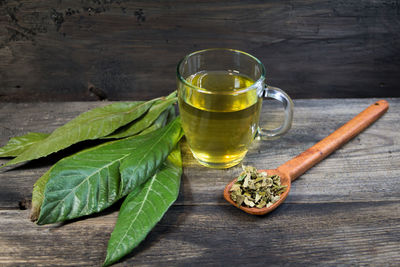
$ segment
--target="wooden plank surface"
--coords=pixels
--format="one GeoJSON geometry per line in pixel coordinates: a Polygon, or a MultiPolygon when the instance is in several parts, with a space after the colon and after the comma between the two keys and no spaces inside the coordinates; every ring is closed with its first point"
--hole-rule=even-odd
{"type": "Polygon", "coordinates": [[[1,0],[0,6],[0,101],[34,101],[38,99],[54,101],[96,100],[103,97],[112,100],[153,98],[175,88],[175,71],[177,62],[189,52],[212,47],[227,47],[243,50],[255,55],[266,65],[268,82],[284,89],[295,98],[311,98],[400,96],[400,42],[399,3],[392,0],[353,0],[345,1],[323,0],[269,1],[259,0],[199,1],[189,0],[175,1],[73,0],[63,1],[1,0]]]}
{"type": "MultiPolygon", "coordinates": [[[[119,265],[196,265],[262,265],[266,263],[278,265],[340,264],[351,265],[400,265],[400,126],[399,121],[400,99],[389,99],[390,108],[387,114],[350,142],[296,180],[285,203],[274,212],[264,217],[249,216],[223,201],[222,191],[226,183],[241,171],[239,167],[223,170],[206,169],[195,162],[186,145],[183,146],[184,173],[179,198],[141,245],[119,265]]],[[[97,216],[61,224],[46,226],[37,226],[29,221],[25,203],[30,197],[33,183],[56,159],[52,157],[27,164],[16,169],[0,172],[0,265],[10,266],[17,265],[76,265],[95,266],[100,264],[105,256],[107,242],[117,216],[117,207],[110,208],[97,216]]],[[[280,139],[273,141],[255,141],[243,163],[253,165],[259,168],[275,168],[320,140],[374,102],[376,99],[325,99],[321,100],[296,100],[294,124],[289,133],[280,139]]],[[[50,131],[82,112],[94,107],[107,104],[107,102],[69,102],[63,103],[0,103],[0,145],[6,143],[9,137],[29,131],[50,131]]],[[[279,116],[280,106],[268,101],[263,106],[262,124],[276,124],[279,116]]]]}

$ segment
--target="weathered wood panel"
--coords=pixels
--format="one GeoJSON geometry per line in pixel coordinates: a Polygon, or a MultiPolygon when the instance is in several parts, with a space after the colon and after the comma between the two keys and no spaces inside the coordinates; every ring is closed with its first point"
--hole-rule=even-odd
{"type": "MultiPolygon", "coordinates": [[[[144,241],[120,265],[158,266],[253,265],[366,265],[383,266],[400,264],[400,149],[400,125],[399,121],[400,99],[388,99],[390,105],[389,112],[350,142],[296,180],[287,199],[282,206],[267,216],[256,217],[243,213],[223,200],[222,192],[227,182],[240,172],[240,167],[223,170],[208,169],[199,165],[193,158],[185,144],[183,148],[184,173],[179,198],[144,241]]],[[[62,265],[99,266],[104,258],[108,239],[117,218],[117,207],[113,207],[95,216],[62,224],[46,226],[38,226],[28,221],[29,211],[24,209],[30,197],[33,184],[55,158],[49,157],[8,171],[0,170],[0,266],[62,265]]],[[[275,168],[320,140],[374,102],[377,99],[324,99],[320,100],[295,100],[295,115],[293,127],[288,134],[276,141],[256,141],[243,162],[261,168],[275,168]]],[[[107,104],[107,102],[67,102],[63,103],[0,103],[0,145],[6,144],[9,137],[29,131],[50,131],[82,112],[94,107],[107,104]]],[[[263,108],[262,124],[275,124],[281,106],[268,102],[263,108]]]]}
{"type": "MultiPolygon", "coordinates": [[[[292,203],[327,202],[367,201],[371,199],[400,200],[400,185],[398,177],[400,177],[400,120],[398,114],[400,107],[400,99],[389,99],[389,111],[380,119],[361,134],[298,179],[292,186],[292,191],[286,201],[292,203]]],[[[250,164],[260,168],[275,168],[303,151],[328,135],[372,103],[374,99],[338,99],[334,100],[295,100],[295,113],[292,129],[283,137],[276,141],[255,141],[245,159],[243,164],[250,164]]],[[[65,103],[22,103],[18,104],[6,103],[0,106],[0,145],[4,145],[10,137],[23,134],[30,131],[50,132],[82,112],[94,107],[107,104],[107,102],[67,102],[65,103]]],[[[223,171],[204,168],[194,160],[186,144],[183,148],[184,169],[183,190],[185,204],[193,205],[225,202],[222,197],[222,190],[228,181],[240,172],[240,166],[223,171]],[[200,190],[194,194],[192,190],[200,190]]],[[[18,208],[20,202],[30,197],[33,184],[47,169],[53,163],[66,153],[62,153],[26,164],[16,169],[5,172],[0,170],[0,179],[2,183],[0,190],[0,208],[18,208]]],[[[268,126],[275,123],[275,119],[279,117],[280,105],[269,101],[263,105],[262,124],[268,126]]],[[[5,159],[0,159],[0,163],[4,163],[5,159]]]]}
{"type": "MultiPolygon", "coordinates": [[[[397,266],[400,262],[400,227],[398,223],[400,216],[398,202],[375,201],[370,203],[357,202],[349,203],[333,203],[285,204],[266,217],[256,217],[240,212],[233,206],[205,205],[174,205],[141,244],[117,266],[231,266],[297,265],[354,265],[397,266]]],[[[34,265],[47,266],[100,266],[104,258],[108,240],[117,218],[117,211],[104,216],[86,219],[62,225],[38,226],[28,221],[28,211],[0,210],[0,265],[5,266],[30,266],[34,265]]]]}
{"type": "Polygon", "coordinates": [[[111,100],[134,99],[146,99],[165,94],[175,88],[175,67],[180,58],[192,51],[212,47],[230,47],[250,52],[262,60],[268,69],[268,82],[284,89],[294,98],[347,97],[361,97],[400,96],[400,6],[397,1],[390,0],[336,1],[329,0],[319,1],[263,1],[259,0],[201,1],[186,0],[178,1],[74,0],[60,1],[1,0],[0,8],[0,101],[73,100],[94,100],[106,98],[111,100]]]}

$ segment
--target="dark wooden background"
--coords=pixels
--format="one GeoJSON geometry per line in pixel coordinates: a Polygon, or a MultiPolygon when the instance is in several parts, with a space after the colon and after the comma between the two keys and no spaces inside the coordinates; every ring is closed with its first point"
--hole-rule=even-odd
{"type": "Polygon", "coordinates": [[[45,0],[41,1],[17,0],[0,0],[0,101],[46,101],[147,99],[166,94],[175,89],[175,70],[177,62],[186,54],[196,50],[213,47],[227,47],[243,50],[256,56],[266,65],[269,83],[285,90],[294,98],[369,97],[400,97],[400,5],[398,0],[296,0],[290,1],[238,0],[222,1],[208,0],[155,1],[93,0],[45,0]]]}

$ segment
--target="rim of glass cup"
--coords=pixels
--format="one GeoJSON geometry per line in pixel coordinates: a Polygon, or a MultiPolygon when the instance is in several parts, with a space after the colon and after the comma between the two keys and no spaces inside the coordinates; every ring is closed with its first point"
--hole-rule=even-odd
{"type": "Polygon", "coordinates": [[[210,48],[196,51],[189,54],[180,60],[177,66],[177,76],[179,80],[187,86],[199,92],[207,94],[224,95],[232,95],[243,93],[258,88],[260,83],[264,81],[266,73],[265,68],[261,61],[257,58],[250,54],[239,50],[226,48],[210,48]],[[233,52],[242,54],[247,56],[253,59],[259,66],[261,70],[260,76],[251,86],[238,90],[213,92],[200,87],[194,85],[187,82],[185,78],[181,75],[180,71],[180,67],[182,63],[192,56],[209,51],[215,50],[220,50],[233,52]]]}

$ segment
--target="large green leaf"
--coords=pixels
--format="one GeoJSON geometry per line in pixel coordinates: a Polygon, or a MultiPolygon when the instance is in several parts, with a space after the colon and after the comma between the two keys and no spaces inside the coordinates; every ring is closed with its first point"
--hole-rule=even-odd
{"type": "Polygon", "coordinates": [[[98,212],[108,207],[119,199],[132,191],[143,183],[157,171],[172,149],[182,136],[182,132],[179,117],[168,125],[161,129],[145,135],[135,136],[120,140],[106,143],[83,151],[61,160],[52,167],[48,181],[45,187],[44,198],[37,224],[45,224],[63,221],[98,212]]]}
{"type": "Polygon", "coordinates": [[[150,231],[161,219],[168,209],[177,198],[179,192],[181,173],[182,175],[182,163],[179,146],[172,151],[167,160],[159,171],[150,179],[145,183],[143,189],[137,194],[129,194],[122,204],[115,227],[108,242],[107,255],[103,266],[111,265],[133,250],[146,236],[150,231]]]}
{"type": "Polygon", "coordinates": [[[157,99],[154,99],[146,102],[120,102],[111,104],[107,106],[93,109],[81,114],[64,125],[58,128],[49,136],[45,139],[34,144],[21,154],[4,165],[2,167],[7,166],[46,156],[53,153],[68,147],[73,144],[77,143],[84,140],[96,139],[108,135],[120,127],[138,118],[148,110],[157,99]]]}
{"type": "MultiPolygon", "coordinates": [[[[38,179],[34,185],[32,193],[31,215],[30,217],[32,221],[36,221],[38,219],[42,203],[43,203],[44,194],[45,186],[50,176],[49,177],[50,169],[43,176],[38,179]]],[[[137,135],[143,135],[159,129],[163,127],[168,123],[175,119],[176,117],[173,106],[169,106],[153,123],[150,127],[149,127],[137,135]]]]}
{"type": "MultiPolygon", "coordinates": [[[[174,130],[174,136],[167,136],[171,133],[168,131],[162,134],[158,139],[154,139],[150,142],[144,144],[139,148],[144,152],[140,153],[133,153],[129,155],[122,161],[120,166],[121,178],[120,191],[123,195],[127,195],[134,188],[141,184],[151,176],[152,176],[174,147],[176,143],[171,142],[169,139],[175,140],[179,140],[183,134],[182,130],[180,131],[174,130]],[[154,153],[155,150],[159,153],[154,153]]],[[[170,123],[171,124],[181,120],[176,120],[170,123]]],[[[181,128],[180,123],[177,127],[181,128]]]]}
{"type": "Polygon", "coordinates": [[[140,148],[143,153],[133,153],[127,156],[121,163],[120,170],[121,176],[120,191],[122,195],[127,195],[134,188],[146,181],[150,177],[152,176],[166,158],[177,142],[171,142],[170,139],[178,141],[182,137],[183,133],[181,127],[179,117],[172,122],[169,124],[176,125],[172,130],[172,136],[170,131],[161,132],[158,138],[154,138],[152,141],[142,144],[140,148]],[[178,126],[180,131],[177,130],[178,126]]]}
{"type": "Polygon", "coordinates": [[[153,105],[144,116],[136,121],[134,121],[125,126],[118,129],[112,134],[103,138],[122,138],[138,134],[139,133],[150,126],[160,115],[164,111],[170,106],[178,100],[175,96],[174,98],[162,100],[159,100],[155,103],[153,105]]]}
{"type": "Polygon", "coordinates": [[[26,150],[31,146],[36,143],[48,137],[51,134],[32,132],[30,132],[24,135],[11,138],[8,143],[4,146],[0,148],[0,157],[15,157],[19,155],[26,150]]]}

